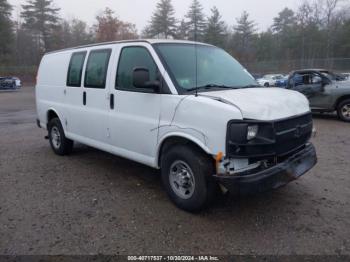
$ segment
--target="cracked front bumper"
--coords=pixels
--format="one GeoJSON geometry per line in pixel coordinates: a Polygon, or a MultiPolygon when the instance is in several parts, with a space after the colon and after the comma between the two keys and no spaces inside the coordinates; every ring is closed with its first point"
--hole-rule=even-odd
{"type": "Polygon", "coordinates": [[[291,156],[286,160],[270,168],[258,172],[253,174],[238,176],[214,175],[215,179],[232,193],[237,194],[252,194],[259,193],[279,188],[300,177],[317,164],[317,157],[315,148],[312,144],[308,144],[304,149],[291,156]]]}

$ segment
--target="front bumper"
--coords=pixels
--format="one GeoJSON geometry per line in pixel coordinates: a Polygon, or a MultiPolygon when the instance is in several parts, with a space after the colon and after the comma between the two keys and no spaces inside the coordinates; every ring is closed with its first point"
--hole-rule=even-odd
{"type": "Polygon", "coordinates": [[[237,194],[252,194],[259,193],[279,188],[300,177],[317,164],[317,157],[315,148],[312,144],[308,144],[304,149],[291,156],[286,160],[272,167],[256,173],[248,175],[236,176],[215,175],[214,178],[232,193],[237,194]]]}

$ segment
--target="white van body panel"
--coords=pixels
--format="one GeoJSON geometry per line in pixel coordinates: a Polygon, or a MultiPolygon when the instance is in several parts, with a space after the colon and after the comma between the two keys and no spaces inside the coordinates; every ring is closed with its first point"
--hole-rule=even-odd
{"type": "Polygon", "coordinates": [[[61,119],[65,119],[67,109],[64,102],[65,98],[64,92],[66,83],[67,72],[70,56],[70,52],[63,52],[44,56],[40,64],[38,72],[36,90],[36,97],[38,117],[40,121],[43,128],[46,128],[47,124],[47,115],[50,109],[54,111],[61,119]]]}
{"type": "Polygon", "coordinates": [[[225,153],[227,124],[230,120],[241,120],[245,118],[260,120],[271,120],[285,118],[309,112],[309,106],[306,98],[298,93],[281,89],[246,89],[199,93],[199,95],[179,95],[167,72],[151,44],[157,41],[116,43],[65,50],[45,55],[42,59],[38,73],[38,80],[36,88],[37,107],[38,117],[41,127],[46,127],[50,110],[56,112],[61,122],[67,138],[152,167],[159,168],[158,160],[162,143],[171,137],[183,137],[195,143],[210,155],[215,156],[220,152],[225,153]],[[122,47],[141,46],[146,48],[151,55],[169,89],[172,94],[159,94],[123,91],[115,89],[117,67],[122,47]],[[100,49],[112,49],[110,57],[105,89],[96,89],[84,88],[84,81],[85,69],[90,51],[100,49]],[[72,53],[87,51],[83,70],[81,87],[66,87],[68,69],[72,53]],[[115,98],[115,109],[110,108],[109,100],[112,93],[115,98]],[[87,94],[87,106],[82,106],[83,92],[87,94]]]}
{"type": "Polygon", "coordinates": [[[191,96],[173,96],[170,98],[162,101],[162,115],[159,127],[159,139],[158,148],[167,137],[174,136],[181,136],[194,142],[206,152],[214,156],[220,152],[225,152],[227,123],[232,119],[242,120],[241,112],[233,106],[211,98],[189,95],[191,96]],[[169,104],[171,109],[169,111],[169,104]]]}

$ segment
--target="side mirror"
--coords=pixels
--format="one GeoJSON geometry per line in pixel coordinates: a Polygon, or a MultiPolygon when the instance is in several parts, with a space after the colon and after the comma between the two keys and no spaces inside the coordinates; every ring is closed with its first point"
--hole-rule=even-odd
{"type": "Polygon", "coordinates": [[[155,91],[156,92],[158,92],[160,88],[160,82],[158,81],[150,81],[150,74],[148,69],[147,68],[143,68],[139,67],[141,68],[135,68],[133,71],[133,84],[136,88],[151,89],[155,91]]]}
{"type": "Polygon", "coordinates": [[[137,88],[145,88],[147,82],[148,83],[150,81],[150,77],[149,70],[146,68],[135,68],[133,71],[133,85],[137,88]]]}

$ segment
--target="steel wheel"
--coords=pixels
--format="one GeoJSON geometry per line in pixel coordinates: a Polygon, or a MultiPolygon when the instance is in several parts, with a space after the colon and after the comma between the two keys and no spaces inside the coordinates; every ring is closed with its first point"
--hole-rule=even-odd
{"type": "Polygon", "coordinates": [[[52,126],[51,133],[51,141],[54,148],[59,149],[61,145],[61,136],[59,130],[55,125],[53,128],[52,126]]]}
{"type": "Polygon", "coordinates": [[[188,164],[182,161],[178,160],[173,163],[170,168],[169,180],[171,187],[178,197],[182,198],[183,199],[187,199],[191,198],[195,190],[195,179],[192,171],[188,164]]]}

